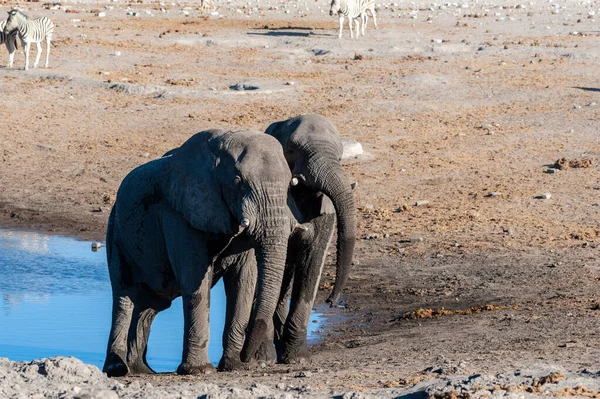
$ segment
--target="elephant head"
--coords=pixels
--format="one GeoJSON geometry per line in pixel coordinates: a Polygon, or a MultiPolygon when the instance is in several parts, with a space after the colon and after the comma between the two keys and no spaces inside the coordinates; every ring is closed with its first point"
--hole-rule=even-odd
{"type": "Polygon", "coordinates": [[[205,232],[230,236],[245,234],[252,244],[257,259],[258,275],[255,298],[255,313],[247,334],[245,353],[246,360],[250,358],[267,335],[273,333],[273,315],[275,311],[284,271],[288,238],[296,222],[286,205],[291,175],[283,154],[276,140],[263,134],[249,131],[230,132],[218,130],[197,133],[180,147],[165,154],[161,189],[170,204],[181,213],[193,228],[205,232]]]}
{"type": "Polygon", "coordinates": [[[303,184],[317,191],[324,193],[332,202],[335,209],[338,227],[336,279],[334,288],[327,301],[332,307],[337,303],[347,280],[351,266],[356,236],[356,213],[351,185],[341,165],[341,159],[343,148],[338,132],[331,122],[321,115],[313,114],[305,114],[285,121],[273,123],[267,128],[266,133],[276,138],[283,147],[285,157],[292,172],[293,179],[292,184],[303,184]]]}

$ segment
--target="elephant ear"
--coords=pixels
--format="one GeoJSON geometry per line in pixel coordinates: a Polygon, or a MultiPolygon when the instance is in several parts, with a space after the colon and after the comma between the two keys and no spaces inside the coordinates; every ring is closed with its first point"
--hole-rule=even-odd
{"type": "Polygon", "coordinates": [[[284,121],[276,122],[272,123],[265,131],[265,133],[273,137],[279,141],[284,149],[285,150],[288,140],[293,132],[295,132],[300,122],[298,116],[284,121]]]}
{"type": "Polygon", "coordinates": [[[199,230],[210,233],[233,234],[237,231],[238,223],[231,213],[223,196],[222,190],[216,174],[219,160],[210,149],[210,141],[225,132],[218,130],[211,130],[196,134],[174,151],[168,152],[169,157],[165,159],[165,165],[162,170],[159,183],[164,196],[172,207],[184,216],[193,228],[199,230]]]}

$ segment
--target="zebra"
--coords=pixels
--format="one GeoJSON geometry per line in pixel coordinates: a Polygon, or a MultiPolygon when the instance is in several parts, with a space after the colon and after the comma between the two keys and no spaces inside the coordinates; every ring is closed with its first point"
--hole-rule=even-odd
{"type": "Polygon", "coordinates": [[[337,14],[339,15],[339,33],[338,37],[342,38],[342,33],[344,18],[348,18],[348,22],[350,31],[350,37],[353,38],[353,19],[356,25],[356,36],[358,39],[361,19],[363,23],[361,32],[364,37],[365,28],[367,23],[368,17],[367,11],[370,12],[373,19],[375,28],[377,28],[375,8],[374,0],[332,0],[330,10],[330,16],[337,14]]]}
{"type": "Polygon", "coordinates": [[[40,57],[42,50],[41,42],[45,39],[47,45],[47,49],[45,67],[48,67],[49,61],[50,45],[54,29],[54,24],[46,17],[39,18],[30,20],[25,14],[18,10],[14,9],[7,12],[9,16],[3,30],[5,34],[15,29],[18,31],[18,35],[24,48],[25,56],[25,71],[29,66],[29,52],[31,43],[35,43],[37,48],[36,60],[34,64],[34,68],[38,66],[40,57]]]}
{"type": "Polygon", "coordinates": [[[4,21],[0,21],[0,45],[4,43],[9,53],[9,61],[6,67],[12,67],[14,59],[14,53],[17,46],[17,29],[13,30],[7,34],[4,33],[4,28],[6,24],[6,20],[2,20],[4,21]]]}

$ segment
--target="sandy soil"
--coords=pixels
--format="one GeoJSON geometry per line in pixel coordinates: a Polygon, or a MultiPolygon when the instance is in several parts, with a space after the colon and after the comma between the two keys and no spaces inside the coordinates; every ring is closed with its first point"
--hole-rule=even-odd
{"type": "MultiPolygon", "coordinates": [[[[523,375],[517,370],[533,370],[531,375],[555,371],[597,380],[600,354],[600,260],[600,193],[598,120],[600,97],[597,16],[600,6],[596,1],[524,2],[466,0],[457,3],[395,2],[378,4],[379,30],[369,26],[365,38],[337,40],[337,19],[329,16],[326,2],[243,1],[215,2],[212,10],[202,10],[197,3],[125,3],[119,0],[109,3],[61,2],[61,6],[23,3],[30,16],[48,16],[57,24],[49,69],[0,69],[3,122],[0,164],[0,225],[69,234],[103,240],[108,213],[121,179],[130,170],[180,144],[197,131],[212,127],[264,129],[272,122],[310,111],[328,116],[344,136],[359,139],[368,154],[347,162],[346,169],[358,182],[359,234],[355,268],[341,308],[319,308],[331,318],[309,364],[261,369],[194,379],[225,386],[261,384],[275,388],[277,384],[309,386],[326,395],[408,387],[421,380],[444,381],[454,375],[523,375]],[[236,92],[229,87],[238,83],[254,84],[258,90],[236,92]],[[559,173],[547,173],[548,167],[564,157],[559,173]]],[[[319,297],[324,300],[333,280],[334,268],[329,258],[319,297]]],[[[159,386],[191,381],[171,376],[144,378],[159,386]]],[[[490,395],[536,394],[506,389],[486,392],[490,395]]],[[[25,60],[19,51],[15,66],[22,67],[25,60]]],[[[464,391],[482,394],[471,386],[464,391]]]]}

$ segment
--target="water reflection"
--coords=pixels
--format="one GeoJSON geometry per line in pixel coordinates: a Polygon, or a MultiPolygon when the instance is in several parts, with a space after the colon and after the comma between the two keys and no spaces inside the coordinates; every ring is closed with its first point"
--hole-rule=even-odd
{"type": "MultiPolygon", "coordinates": [[[[59,355],[77,357],[87,363],[102,367],[110,325],[111,295],[104,246],[97,252],[91,252],[91,243],[79,241],[66,237],[52,236],[36,233],[0,230],[0,296],[2,300],[0,311],[0,356],[19,361],[59,355]]],[[[180,298],[173,302],[171,308],[159,314],[153,323],[148,350],[148,363],[157,371],[174,371],[181,360],[183,333],[182,303],[180,298]]],[[[209,357],[214,364],[220,359],[222,350],[221,343],[225,312],[224,290],[221,281],[211,292],[211,339],[209,347],[209,357]]],[[[319,330],[321,321],[316,314],[312,316],[318,323],[310,323],[309,330],[319,330]]]]}

